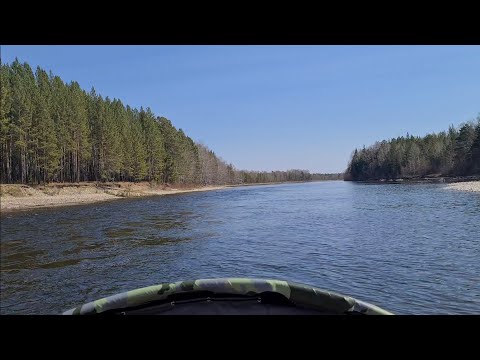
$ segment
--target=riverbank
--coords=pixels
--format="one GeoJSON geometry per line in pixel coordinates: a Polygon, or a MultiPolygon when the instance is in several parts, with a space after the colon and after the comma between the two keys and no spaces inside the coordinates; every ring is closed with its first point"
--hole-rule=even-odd
{"type": "Polygon", "coordinates": [[[0,212],[5,213],[13,211],[29,210],[41,208],[87,204],[133,197],[158,196],[181,193],[217,190],[230,187],[249,186],[276,185],[290,183],[299,183],[323,181],[326,180],[316,180],[312,181],[297,181],[262,183],[224,185],[196,187],[192,186],[185,186],[153,185],[147,182],[134,183],[128,182],[98,183],[93,182],[71,183],[55,183],[44,185],[0,184],[0,212]]]}
{"type": "Polygon", "coordinates": [[[444,176],[440,175],[433,175],[421,177],[420,176],[412,177],[408,177],[393,179],[380,179],[358,180],[344,180],[347,181],[352,181],[362,183],[370,183],[374,184],[379,183],[391,184],[412,183],[445,183],[449,184],[453,183],[470,182],[475,182],[480,181],[480,175],[464,176],[444,176]]]}
{"type": "Polygon", "coordinates": [[[473,192],[480,192],[480,181],[471,181],[469,182],[464,182],[452,183],[448,184],[446,188],[455,190],[473,192]]]}
{"type": "Polygon", "coordinates": [[[3,213],[22,210],[29,210],[41,208],[87,204],[106,201],[117,200],[122,198],[131,197],[157,196],[191,192],[208,191],[226,188],[225,186],[183,187],[182,188],[163,185],[156,186],[152,186],[148,183],[115,182],[106,184],[90,183],[56,184],[51,184],[39,186],[32,186],[16,184],[0,184],[0,212],[3,213]]]}

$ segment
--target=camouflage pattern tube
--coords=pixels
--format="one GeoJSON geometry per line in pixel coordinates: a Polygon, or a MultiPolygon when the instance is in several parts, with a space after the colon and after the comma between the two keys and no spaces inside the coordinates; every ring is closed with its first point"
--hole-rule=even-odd
{"type": "Polygon", "coordinates": [[[157,301],[166,300],[169,295],[184,293],[193,293],[197,291],[208,291],[219,294],[226,294],[246,296],[254,296],[266,292],[274,292],[282,295],[298,306],[305,306],[325,313],[338,314],[359,313],[369,315],[391,315],[393,314],[376,306],[347,296],[305,285],[286,281],[242,278],[226,278],[222,279],[205,279],[162,284],[138,289],[111,296],[82,305],[63,313],[65,315],[81,315],[98,314],[108,311],[113,311],[145,305],[157,301]]]}

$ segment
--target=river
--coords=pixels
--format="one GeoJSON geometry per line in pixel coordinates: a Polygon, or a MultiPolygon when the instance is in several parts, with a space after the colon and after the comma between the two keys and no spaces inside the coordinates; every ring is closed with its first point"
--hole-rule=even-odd
{"type": "Polygon", "coordinates": [[[355,297],[382,307],[397,314],[480,314],[480,194],[445,189],[444,185],[420,184],[360,184],[338,181],[229,188],[208,192],[120,200],[95,204],[3,214],[1,220],[1,243],[0,314],[56,314],[80,304],[124,291],[165,282],[218,277],[247,277],[280,279],[304,283],[355,297]]]}

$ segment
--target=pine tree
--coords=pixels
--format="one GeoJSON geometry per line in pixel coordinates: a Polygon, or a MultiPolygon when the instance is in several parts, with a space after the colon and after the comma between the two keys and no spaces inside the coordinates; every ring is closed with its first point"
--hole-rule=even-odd
{"type": "Polygon", "coordinates": [[[476,175],[480,175],[480,114],[477,119],[477,123],[475,127],[475,138],[472,144],[470,152],[471,154],[471,174],[476,175]]]}
{"type": "Polygon", "coordinates": [[[58,169],[60,153],[58,148],[54,122],[51,112],[51,91],[49,79],[47,73],[39,68],[37,68],[36,74],[37,90],[35,100],[35,109],[34,122],[37,129],[36,135],[37,139],[39,172],[38,181],[48,182],[51,180],[58,169]]]}
{"type": "Polygon", "coordinates": [[[80,87],[78,83],[72,82],[69,87],[70,97],[70,101],[69,103],[72,113],[70,125],[70,131],[72,138],[72,163],[73,180],[78,182],[87,178],[88,164],[91,159],[90,131],[88,121],[88,104],[87,95],[80,87]]]}
{"type": "Polygon", "coordinates": [[[28,182],[28,168],[29,134],[32,123],[33,108],[31,87],[29,79],[31,70],[27,63],[22,66],[16,58],[11,67],[12,71],[11,81],[12,87],[12,98],[11,109],[12,123],[13,153],[13,176],[21,181],[22,184],[28,182]]]}
{"type": "Polygon", "coordinates": [[[461,127],[455,142],[455,165],[454,169],[456,174],[461,175],[467,175],[471,167],[472,155],[471,148],[475,139],[475,129],[472,123],[466,123],[461,127]]]}
{"type": "Polygon", "coordinates": [[[133,112],[134,115],[130,124],[130,129],[132,136],[131,145],[132,143],[132,151],[133,164],[132,168],[133,172],[132,176],[134,181],[139,181],[143,180],[147,176],[148,170],[147,161],[147,157],[142,127],[140,123],[139,116],[138,112],[133,112]]]}
{"type": "Polygon", "coordinates": [[[164,167],[165,150],[164,146],[162,133],[160,129],[160,125],[156,120],[154,115],[148,107],[145,111],[142,107],[139,114],[145,141],[147,169],[147,177],[149,181],[153,181],[160,182],[162,178],[164,167]]]}
{"type": "Polygon", "coordinates": [[[12,127],[13,127],[11,115],[12,97],[10,79],[10,68],[6,65],[0,65],[0,124],[1,164],[1,177],[0,181],[4,183],[10,183],[12,180],[11,168],[12,170],[12,152],[13,140],[12,127]]]}

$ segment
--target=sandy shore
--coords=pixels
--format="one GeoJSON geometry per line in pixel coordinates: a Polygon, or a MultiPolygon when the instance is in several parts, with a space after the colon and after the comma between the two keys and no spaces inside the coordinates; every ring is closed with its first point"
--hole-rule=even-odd
{"type": "Polygon", "coordinates": [[[196,192],[222,189],[227,186],[210,186],[195,188],[186,188],[180,189],[173,187],[167,187],[163,186],[153,187],[146,183],[140,183],[136,184],[128,183],[97,184],[91,183],[80,183],[78,184],[53,184],[45,186],[7,185],[4,184],[0,185],[1,196],[0,197],[0,213],[7,213],[12,211],[36,209],[40,208],[64,206],[94,203],[105,201],[116,200],[123,198],[166,195],[189,192],[196,192]]]}
{"type": "Polygon", "coordinates": [[[446,188],[449,189],[472,192],[480,192],[480,181],[471,181],[469,182],[464,182],[452,183],[448,184],[446,188]]]}

